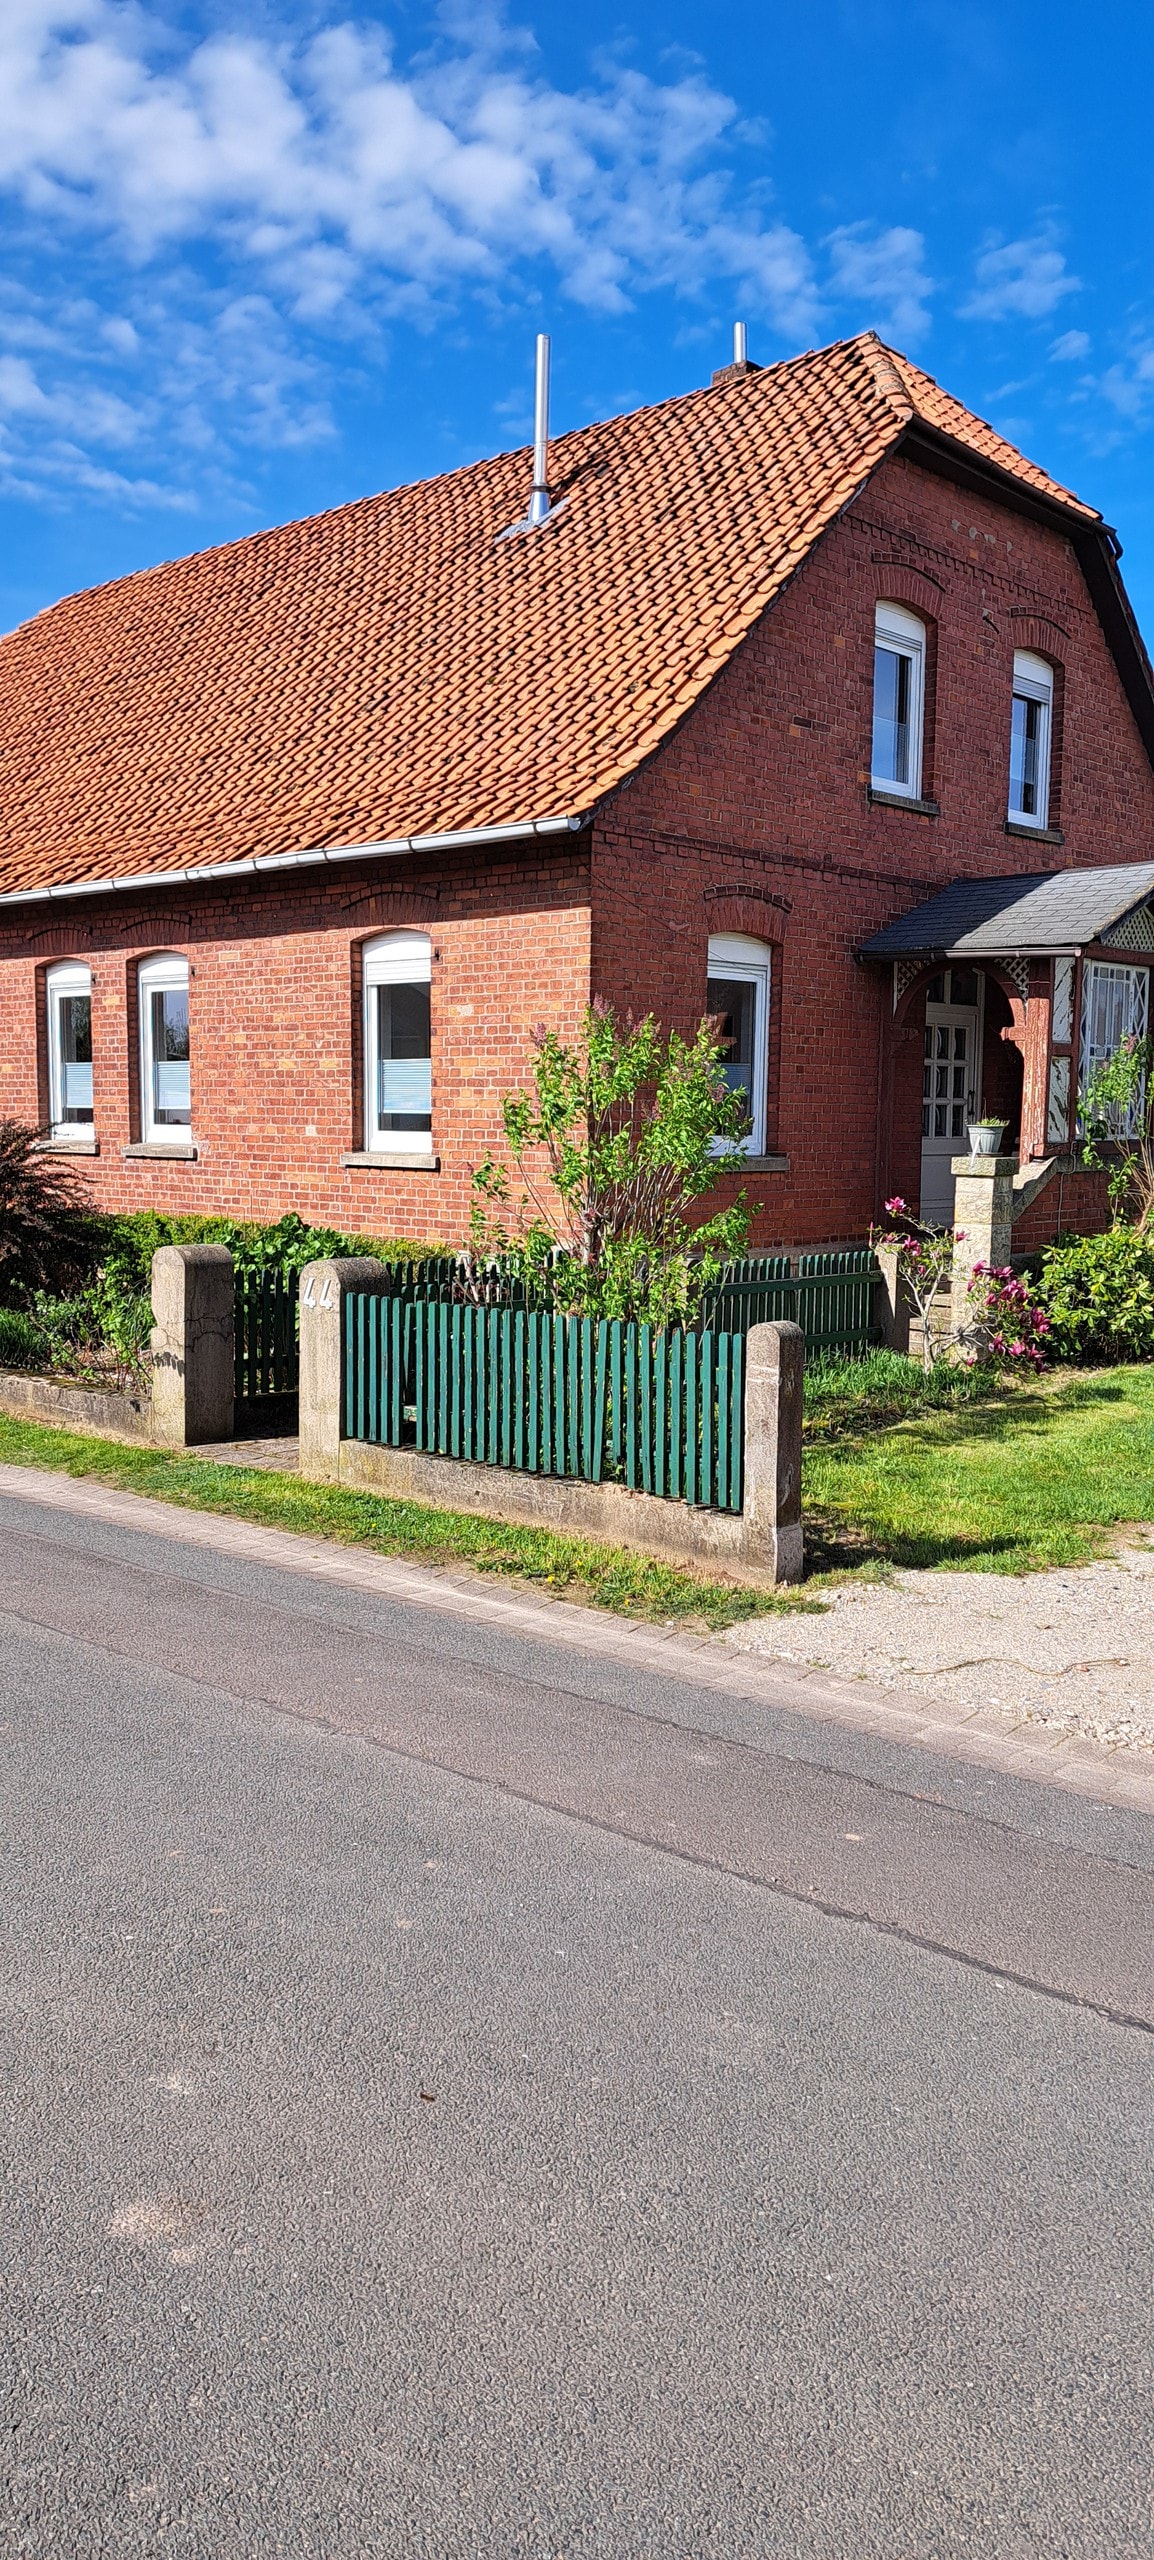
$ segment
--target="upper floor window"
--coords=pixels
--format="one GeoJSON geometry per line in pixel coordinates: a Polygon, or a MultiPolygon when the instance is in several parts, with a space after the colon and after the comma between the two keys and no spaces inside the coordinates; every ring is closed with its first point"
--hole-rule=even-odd
{"type": "Polygon", "coordinates": [[[81,1137],[90,1133],[94,1124],[91,1005],[91,972],[83,963],[64,963],[50,969],[46,979],[50,1125],[55,1138],[81,1137]]]}
{"type": "Polygon", "coordinates": [[[739,1143],[749,1155],[763,1156],[766,1145],[771,951],[768,946],[750,937],[736,935],[711,937],[708,948],[707,1012],[721,1020],[723,1047],[721,1070],[729,1090],[745,1094],[749,1121],[748,1131],[739,1143]]]}
{"type": "Polygon", "coordinates": [[[1015,822],[1044,829],[1048,822],[1050,783],[1050,750],[1054,677],[1049,662],[1029,652],[1016,651],[1014,659],[1008,815],[1015,822]]]}
{"type": "Polygon", "coordinates": [[[872,787],[915,799],[921,795],[926,638],[925,626],[916,616],[897,605],[879,601],[875,615],[872,787]]]}
{"type": "Polygon", "coordinates": [[[175,1141],[191,1130],[189,1003],[189,967],[183,954],[163,953],[141,964],[138,972],[141,1090],[141,1135],[145,1144],[175,1141]]]}
{"type": "Polygon", "coordinates": [[[366,945],[363,954],[365,1095],[365,1150],[427,1154],[432,1149],[431,1076],[431,944],[426,934],[396,931],[366,945]]]}

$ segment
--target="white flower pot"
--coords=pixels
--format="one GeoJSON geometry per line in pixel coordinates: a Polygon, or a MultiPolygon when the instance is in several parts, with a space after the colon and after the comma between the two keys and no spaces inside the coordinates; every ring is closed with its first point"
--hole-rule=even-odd
{"type": "Polygon", "coordinates": [[[1000,1152],[1006,1124],[1001,1123],[991,1126],[969,1125],[968,1132],[971,1157],[996,1157],[1000,1152]]]}

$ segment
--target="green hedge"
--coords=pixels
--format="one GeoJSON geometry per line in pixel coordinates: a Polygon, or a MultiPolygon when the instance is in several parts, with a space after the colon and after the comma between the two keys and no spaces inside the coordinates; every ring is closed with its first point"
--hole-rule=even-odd
{"type": "Polygon", "coordinates": [[[239,1221],[207,1216],[174,1216],[147,1210],[103,1219],[96,1255],[96,1264],[113,1266],[129,1281],[147,1290],[153,1253],[162,1246],[220,1242],[232,1252],[237,1269],[249,1270],[277,1266],[299,1270],[312,1260],[364,1254],[390,1263],[408,1261],[448,1250],[444,1245],[343,1234],[328,1228],[310,1226],[292,1211],[273,1224],[239,1221]]]}
{"type": "Polygon", "coordinates": [[[1066,1240],[1044,1252],[1037,1292],[1049,1319],[1048,1358],[1061,1362],[1093,1364],[1154,1360],[1154,1235],[1121,1224],[1100,1235],[1066,1240]]]}

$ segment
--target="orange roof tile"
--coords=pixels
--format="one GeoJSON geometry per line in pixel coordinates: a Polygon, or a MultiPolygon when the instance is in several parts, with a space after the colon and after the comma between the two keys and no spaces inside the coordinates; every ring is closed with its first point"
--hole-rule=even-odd
{"type": "Polygon", "coordinates": [[[668,735],[885,453],[915,420],[951,437],[1093,524],[1101,520],[909,363],[869,334],[555,440],[549,482],[565,509],[534,533],[495,538],[524,512],[531,472],[523,450],[171,563],[66,599],[0,641],[0,893],[585,812],[668,735]]]}

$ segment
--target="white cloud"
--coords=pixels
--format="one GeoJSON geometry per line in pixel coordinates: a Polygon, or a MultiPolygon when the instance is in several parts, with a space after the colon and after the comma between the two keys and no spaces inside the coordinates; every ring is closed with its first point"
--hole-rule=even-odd
{"type": "MultiPolygon", "coordinates": [[[[621,313],[655,290],[699,301],[723,279],[738,288],[746,316],[801,344],[819,334],[822,307],[807,243],[766,208],[766,170],[734,103],[685,57],[659,78],[609,58],[582,84],[565,90],[544,77],[532,36],[481,11],[442,15],[435,44],[408,61],[379,22],[317,25],[298,42],[244,26],[198,41],[170,0],[8,0],[0,15],[0,188],[15,280],[0,292],[0,353],[26,370],[8,375],[7,485],[61,487],[83,470],[107,471],[106,448],[135,440],[152,468],[133,482],[133,504],[167,503],[166,471],[235,480],[248,446],[310,442],[333,432],[326,399],[335,341],[380,347],[380,330],[401,319],[426,327],[445,308],[558,291],[592,312],[621,313]]],[[[898,276],[908,235],[891,233],[888,273],[898,276]]]]}
{"type": "Polygon", "coordinates": [[[929,322],[928,302],[935,288],[924,267],[925,242],[922,233],[903,225],[875,231],[863,223],[839,228],[829,236],[830,289],[838,303],[851,305],[861,323],[879,326],[883,333],[907,342],[920,338],[929,322]]]}
{"type": "Polygon", "coordinates": [[[1051,360],[1058,362],[1075,362],[1083,360],[1090,353],[1091,339],[1086,332],[1079,330],[1068,330],[1053,341],[1049,350],[1051,360]]]}
{"type": "Polygon", "coordinates": [[[0,183],[43,220],[115,236],[138,261],[209,235],[283,282],[296,266],[306,309],[327,309],[366,282],[389,303],[499,277],[530,259],[546,260],[573,299],[612,312],[659,283],[691,291],[718,272],[747,276],[775,326],[806,328],[816,308],[808,257],[796,234],[761,222],[751,202],[735,205],[715,155],[738,145],[736,104],[693,70],[663,82],[609,63],[587,87],[563,92],[526,67],[524,41],[488,26],[406,71],[381,26],[332,25],[295,49],[252,34],[218,35],[178,53],[176,35],[158,16],[108,0],[9,0],[0,36],[0,183]]]}
{"type": "Polygon", "coordinates": [[[1067,274],[1064,256],[1050,232],[1041,232],[1034,237],[988,247],[976,260],[975,289],[961,307],[961,317],[997,320],[1013,317],[1036,319],[1047,317],[1067,294],[1081,290],[1079,278],[1067,274]]]}
{"type": "Polygon", "coordinates": [[[1096,387],[1118,415],[1132,424],[1139,424],[1147,414],[1154,391],[1154,347],[1138,347],[1127,361],[1114,364],[1105,371],[1096,387]]]}

